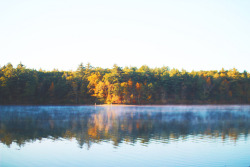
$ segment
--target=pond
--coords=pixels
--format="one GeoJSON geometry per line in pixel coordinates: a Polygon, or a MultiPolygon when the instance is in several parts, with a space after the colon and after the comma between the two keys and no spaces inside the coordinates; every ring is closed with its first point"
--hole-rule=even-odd
{"type": "Polygon", "coordinates": [[[77,166],[171,166],[239,166],[250,167],[250,105],[191,105],[187,106],[181,105],[169,105],[167,106],[0,106],[0,166],[77,166]]]}

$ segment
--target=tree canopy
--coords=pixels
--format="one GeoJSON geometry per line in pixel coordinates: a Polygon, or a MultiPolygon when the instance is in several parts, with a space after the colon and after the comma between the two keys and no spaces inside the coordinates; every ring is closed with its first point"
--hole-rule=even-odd
{"type": "Polygon", "coordinates": [[[245,71],[241,73],[235,68],[228,70],[222,69],[219,71],[214,70],[208,71],[196,71],[188,72],[184,70],[172,69],[168,67],[154,68],[150,68],[146,65],[139,68],[133,67],[127,67],[123,68],[115,65],[110,69],[96,68],[91,66],[89,63],[85,65],[81,63],[76,71],[59,71],[57,70],[49,71],[29,69],[20,63],[15,69],[10,63],[0,68],[0,104],[96,104],[101,104],[105,103],[110,104],[205,104],[250,104],[250,74],[245,71]]]}

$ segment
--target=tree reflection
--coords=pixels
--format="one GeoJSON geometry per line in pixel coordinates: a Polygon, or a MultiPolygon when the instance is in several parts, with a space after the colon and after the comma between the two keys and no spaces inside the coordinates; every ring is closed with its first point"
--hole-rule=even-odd
{"type": "Polygon", "coordinates": [[[94,107],[61,107],[57,108],[49,107],[18,107],[2,106],[0,109],[0,142],[8,146],[14,142],[21,146],[28,142],[49,138],[55,140],[62,138],[70,140],[76,139],[80,147],[84,145],[90,147],[92,143],[100,143],[106,141],[112,141],[115,146],[119,146],[122,142],[134,143],[138,141],[147,144],[154,140],[161,142],[168,142],[178,140],[184,140],[191,136],[199,136],[202,138],[208,137],[213,138],[220,138],[223,140],[230,139],[236,142],[240,135],[244,135],[247,137],[250,131],[250,113],[249,108],[243,111],[233,109],[221,110],[214,108],[209,109],[205,111],[194,111],[190,108],[174,111],[169,111],[168,107],[160,110],[153,107],[149,108],[141,107],[97,107],[97,109],[94,107]]]}

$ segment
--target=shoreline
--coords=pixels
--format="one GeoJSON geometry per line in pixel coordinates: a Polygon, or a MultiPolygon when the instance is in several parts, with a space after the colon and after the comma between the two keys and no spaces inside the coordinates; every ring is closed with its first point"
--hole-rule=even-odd
{"type": "Polygon", "coordinates": [[[67,106],[78,107],[82,106],[105,107],[113,107],[111,106],[118,107],[156,107],[173,106],[250,106],[250,104],[132,104],[134,105],[126,104],[99,104],[95,105],[91,104],[82,104],[77,105],[65,104],[0,104],[0,106],[67,106]]]}

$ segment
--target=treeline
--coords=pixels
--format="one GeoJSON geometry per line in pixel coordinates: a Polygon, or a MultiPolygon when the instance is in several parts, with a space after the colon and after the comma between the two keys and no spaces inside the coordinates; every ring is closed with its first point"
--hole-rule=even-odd
{"type": "Polygon", "coordinates": [[[96,104],[110,103],[117,104],[207,104],[250,104],[250,74],[245,71],[241,73],[235,69],[228,70],[200,71],[196,71],[188,72],[184,70],[170,69],[168,67],[154,68],[150,68],[145,65],[139,68],[133,67],[128,67],[122,68],[116,65],[111,69],[95,68],[88,64],[85,66],[81,63],[76,71],[57,71],[59,70],[48,71],[29,69],[20,63],[15,69],[10,63],[0,68],[0,104],[96,104]]]}

